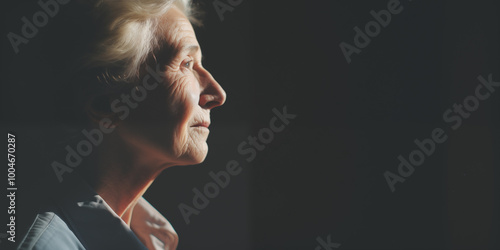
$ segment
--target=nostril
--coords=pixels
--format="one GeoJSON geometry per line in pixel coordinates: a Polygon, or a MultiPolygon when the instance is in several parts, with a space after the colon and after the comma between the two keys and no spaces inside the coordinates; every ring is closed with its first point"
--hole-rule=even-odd
{"type": "Polygon", "coordinates": [[[217,84],[209,87],[204,90],[201,95],[199,101],[199,105],[202,107],[207,109],[211,109],[224,104],[226,100],[226,94],[224,90],[220,87],[221,86],[217,84]]]}
{"type": "Polygon", "coordinates": [[[211,109],[220,106],[224,103],[224,100],[219,98],[219,96],[213,95],[202,95],[200,98],[200,100],[199,105],[202,107],[206,109],[211,109]]]}
{"type": "Polygon", "coordinates": [[[221,105],[220,102],[216,101],[211,101],[207,103],[205,104],[207,105],[205,105],[207,109],[211,109],[221,105]]]}

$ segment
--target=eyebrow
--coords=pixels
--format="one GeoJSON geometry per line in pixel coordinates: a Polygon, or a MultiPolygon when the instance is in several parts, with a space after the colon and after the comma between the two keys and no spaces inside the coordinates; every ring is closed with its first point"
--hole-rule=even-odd
{"type": "MultiPolygon", "coordinates": [[[[159,59],[158,63],[159,62],[162,64],[166,64],[170,63],[170,61],[177,57],[181,54],[185,52],[192,53],[197,51],[201,49],[199,45],[191,44],[192,45],[187,45],[177,49],[167,46],[161,47],[158,53],[160,55],[159,57],[155,57],[156,59],[155,60],[159,59]]],[[[200,60],[204,60],[203,54],[200,59],[200,60]]]]}
{"type": "MultiPolygon", "coordinates": [[[[177,55],[183,52],[189,51],[187,52],[192,53],[199,51],[197,50],[200,50],[200,47],[197,45],[188,45],[186,46],[185,46],[178,51],[177,50],[177,55]]],[[[201,55],[201,59],[203,59],[203,55],[201,55]]]]}

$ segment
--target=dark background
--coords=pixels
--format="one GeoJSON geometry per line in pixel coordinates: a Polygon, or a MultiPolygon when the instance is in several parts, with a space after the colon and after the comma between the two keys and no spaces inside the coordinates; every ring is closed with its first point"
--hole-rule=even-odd
{"type": "MultiPolygon", "coordinates": [[[[204,64],[229,94],[226,104],[212,112],[212,131],[209,139],[210,151],[205,163],[196,166],[176,167],[166,170],[144,195],[173,225],[180,237],[179,249],[316,249],[318,237],[340,243],[340,249],[500,249],[499,192],[500,142],[499,93],[494,93],[455,131],[442,118],[444,111],[474,94],[478,76],[492,75],[494,81],[500,81],[500,19],[498,1],[448,1],[400,0],[403,8],[360,54],[353,54],[351,64],[347,63],[339,47],[340,42],[353,43],[355,25],[361,28],[374,18],[368,12],[386,9],[388,1],[256,1],[245,0],[232,11],[224,13],[224,21],[220,20],[211,1],[202,1],[206,15],[204,27],[196,30],[205,58],[204,64]],[[187,226],[177,207],[180,203],[191,204],[193,187],[201,189],[210,179],[208,172],[223,170],[230,159],[240,161],[244,169],[200,214],[191,216],[187,226]],[[414,140],[428,138],[435,127],[444,128],[448,137],[405,182],[396,184],[396,191],[392,194],[383,176],[385,170],[397,173],[398,155],[405,157],[415,148],[414,140]],[[273,107],[282,110],[283,105],[297,117],[249,164],[237,151],[237,146],[249,136],[268,126],[273,107]]],[[[64,61],[64,42],[73,27],[67,25],[65,8],[72,9],[71,3],[62,7],[59,13],[15,55],[5,35],[11,31],[19,34],[22,16],[31,17],[39,8],[35,1],[5,1],[2,5],[2,86],[1,125],[4,132],[14,132],[17,136],[17,238],[18,242],[33,220],[38,205],[57,181],[49,163],[60,158],[66,144],[57,136],[69,121],[57,111],[67,101],[53,80],[64,61]]],[[[6,200],[0,209],[2,224],[7,223],[6,200]]],[[[3,238],[0,248],[12,246],[3,238]]],[[[0,192],[4,202],[6,192],[3,187],[0,192]]]]}

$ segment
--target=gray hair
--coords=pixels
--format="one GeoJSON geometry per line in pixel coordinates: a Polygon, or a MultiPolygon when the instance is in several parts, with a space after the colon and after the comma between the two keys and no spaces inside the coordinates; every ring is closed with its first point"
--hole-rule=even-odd
{"type": "Polygon", "coordinates": [[[100,68],[105,70],[100,77],[107,81],[129,82],[139,77],[141,67],[149,55],[160,46],[161,34],[160,19],[172,6],[176,6],[195,24],[200,23],[192,16],[191,0],[90,0],[92,5],[92,14],[99,29],[97,38],[92,42],[89,54],[85,56],[84,61],[85,68],[100,68]]]}

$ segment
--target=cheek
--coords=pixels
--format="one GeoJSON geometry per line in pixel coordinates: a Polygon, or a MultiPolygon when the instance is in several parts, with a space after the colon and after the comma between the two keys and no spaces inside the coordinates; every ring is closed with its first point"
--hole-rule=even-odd
{"type": "Polygon", "coordinates": [[[189,121],[192,116],[194,111],[198,105],[199,101],[199,87],[192,83],[192,79],[186,78],[175,82],[175,86],[172,87],[168,96],[167,101],[167,105],[170,113],[174,119],[173,119],[177,125],[184,125],[189,121]]]}
{"type": "Polygon", "coordinates": [[[174,150],[176,155],[181,155],[188,151],[189,145],[192,140],[190,133],[190,127],[192,118],[198,106],[200,93],[198,82],[194,78],[187,77],[183,77],[174,82],[168,90],[167,104],[171,119],[171,123],[173,126],[173,140],[174,150]]]}

